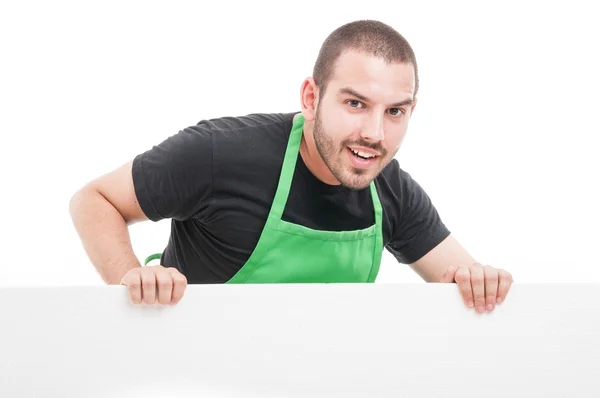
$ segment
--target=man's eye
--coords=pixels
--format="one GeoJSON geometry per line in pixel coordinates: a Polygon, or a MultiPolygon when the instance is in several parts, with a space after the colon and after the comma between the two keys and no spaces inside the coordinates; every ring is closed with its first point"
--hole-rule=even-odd
{"type": "Polygon", "coordinates": [[[402,109],[398,108],[391,108],[390,111],[390,113],[394,116],[404,113],[402,109]]]}
{"type": "Polygon", "coordinates": [[[347,102],[351,105],[349,106],[356,108],[360,106],[362,104],[359,101],[355,100],[350,100],[347,102]]]}

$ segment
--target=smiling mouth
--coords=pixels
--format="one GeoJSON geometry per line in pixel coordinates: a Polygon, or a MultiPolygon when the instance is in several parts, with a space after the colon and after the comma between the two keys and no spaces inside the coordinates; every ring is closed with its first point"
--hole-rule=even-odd
{"type": "Polygon", "coordinates": [[[363,151],[354,149],[347,147],[347,151],[351,165],[356,170],[365,170],[370,169],[375,166],[378,161],[379,156],[371,153],[367,153],[363,151]]]}
{"type": "Polygon", "coordinates": [[[363,151],[357,150],[350,148],[348,148],[352,153],[355,156],[361,159],[367,160],[377,158],[378,156],[379,155],[368,153],[363,151]]]}

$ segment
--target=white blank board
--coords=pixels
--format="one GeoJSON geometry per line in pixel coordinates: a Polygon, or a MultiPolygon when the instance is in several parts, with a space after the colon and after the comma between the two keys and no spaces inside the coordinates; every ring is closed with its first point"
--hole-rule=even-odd
{"type": "Polygon", "coordinates": [[[189,285],[183,300],[174,307],[140,307],[130,304],[123,286],[67,287],[0,287],[1,322],[0,335],[0,397],[352,397],[596,397],[600,396],[600,284],[514,284],[506,302],[491,313],[479,314],[463,305],[455,284],[267,285],[189,285]]]}

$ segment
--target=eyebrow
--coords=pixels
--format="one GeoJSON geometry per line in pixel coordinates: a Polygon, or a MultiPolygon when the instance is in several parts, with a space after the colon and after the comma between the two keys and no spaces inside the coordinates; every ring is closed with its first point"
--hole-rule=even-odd
{"type": "MultiPolygon", "coordinates": [[[[340,90],[340,94],[348,94],[356,97],[365,102],[371,102],[367,97],[350,88],[343,88],[341,89],[340,90]]],[[[395,107],[399,107],[408,105],[412,105],[414,101],[412,100],[414,99],[410,98],[403,101],[392,104],[391,106],[395,107]]]]}

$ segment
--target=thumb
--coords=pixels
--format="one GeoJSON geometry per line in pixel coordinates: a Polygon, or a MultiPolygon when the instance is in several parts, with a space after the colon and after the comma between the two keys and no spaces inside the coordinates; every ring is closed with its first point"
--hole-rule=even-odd
{"type": "Polygon", "coordinates": [[[456,274],[457,268],[453,266],[450,266],[445,272],[442,276],[440,280],[441,283],[453,283],[455,274],[456,274]]]}

